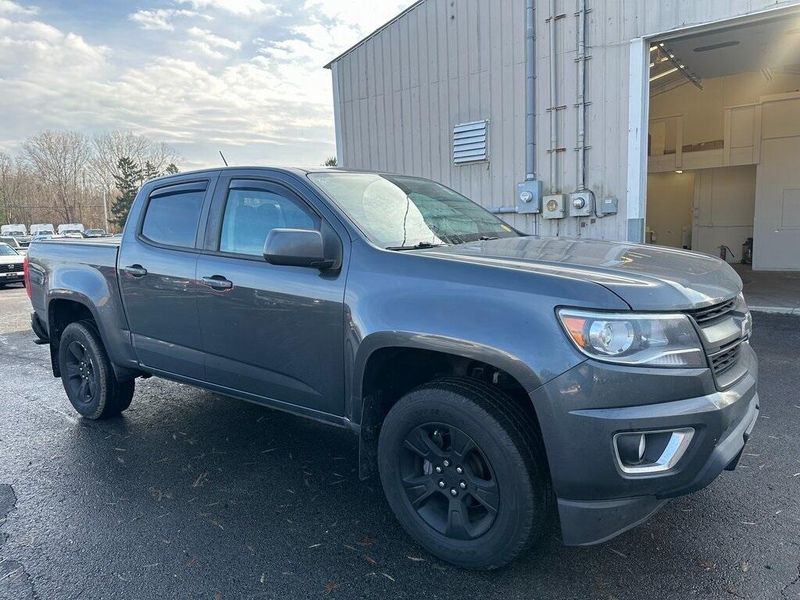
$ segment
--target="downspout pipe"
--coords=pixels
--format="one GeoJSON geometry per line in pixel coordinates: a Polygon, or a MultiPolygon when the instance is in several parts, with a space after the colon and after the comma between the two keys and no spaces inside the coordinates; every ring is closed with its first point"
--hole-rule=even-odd
{"type": "Polygon", "coordinates": [[[586,102],[585,98],[586,80],[586,0],[577,0],[577,21],[578,37],[577,60],[578,69],[577,78],[577,183],[577,191],[586,191],[586,168],[585,164],[586,136],[585,120],[586,114],[586,102]]]}
{"type": "Polygon", "coordinates": [[[535,120],[536,98],[536,65],[535,8],[535,0],[526,0],[526,124],[526,180],[531,181],[536,179],[536,129],[535,120]]]}
{"type": "Polygon", "coordinates": [[[556,95],[557,85],[556,62],[556,0],[551,0],[550,4],[549,61],[549,76],[550,108],[550,177],[549,186],[552,193],[556,193],[558,188],[557,181],[557,150],[558,146],[557,125],[557,115],[558,105],[556,95]]]}

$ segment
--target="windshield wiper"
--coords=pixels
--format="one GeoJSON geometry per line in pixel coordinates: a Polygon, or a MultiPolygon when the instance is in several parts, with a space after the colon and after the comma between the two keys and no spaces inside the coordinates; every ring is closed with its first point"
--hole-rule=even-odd
{"type": "Polygon", "coordinates": [[[425,249],[443,246],[447,244],[439,244],[423,241],[422,241],[414,245],[396,246],[391,246],[386,248],[387,250],[400,251],[410,250],[425,249]]]}

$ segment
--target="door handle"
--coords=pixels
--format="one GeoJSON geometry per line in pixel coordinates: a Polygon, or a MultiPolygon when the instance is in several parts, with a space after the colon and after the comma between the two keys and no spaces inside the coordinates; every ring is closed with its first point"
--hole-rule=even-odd
{"type": "Polygon", "coordinates": [[[219,290],[225,290],[233,288],[233,284],[231,281],[220,275],[210,276],[202,277],[202,283],[214,289],[219,290]]]}
{"type": "Polygon", "coordinates": [[[139,264],[135,264],[124,267],[123,271],[134,277],[142,277],[147,275],[148,271],[139,264]]]}

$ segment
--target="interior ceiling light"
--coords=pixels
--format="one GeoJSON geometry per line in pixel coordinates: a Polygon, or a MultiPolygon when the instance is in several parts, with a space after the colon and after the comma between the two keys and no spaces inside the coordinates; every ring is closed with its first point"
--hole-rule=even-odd
{"type": "Polygon", "coordinates": [[[679,70],[677,67],[673,67],[673,68],[654,76],[650,78],[650,82],[656,81],[657,80],[661,78],[676,72],[679,70]]]}
{"type": "MultiPolygon", "coordinates": [[[[658,44],[656,55],[652,56],[651,68],[658,66],[663,62],[668,62],[672,64],[673,68],[654,74],[651,72],[650,82],[653,82],[679,71],[685,78],[699,89],[703,89],[700,78],[690,70],[687,66],[663,41],[658,44]]],[[[666,85],[670,85],[675,82],[671,77],[666,85]]]]}
{"type": "Polygon", "coordinates": [[[697,53],[706,52],[720,49],[739,45],[741,41],[731,40],[730,41],[720,42],[720,43],[697,47],[693,51],[697,53]]]}

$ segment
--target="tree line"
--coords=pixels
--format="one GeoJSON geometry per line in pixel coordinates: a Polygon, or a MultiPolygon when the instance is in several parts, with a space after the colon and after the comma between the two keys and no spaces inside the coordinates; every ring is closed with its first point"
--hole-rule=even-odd
{"type": "Polygon", "coordinates": [[[121,229],[125,222],[131,202],[143,183],[151,178],[178,172],[176,152],[167,145],[130,131],[116,130],[90,137],[78,132],[48,130],[24,140],[15,156],[0,152],[0,223],[82,223],[87,227],[121,229]]]}

